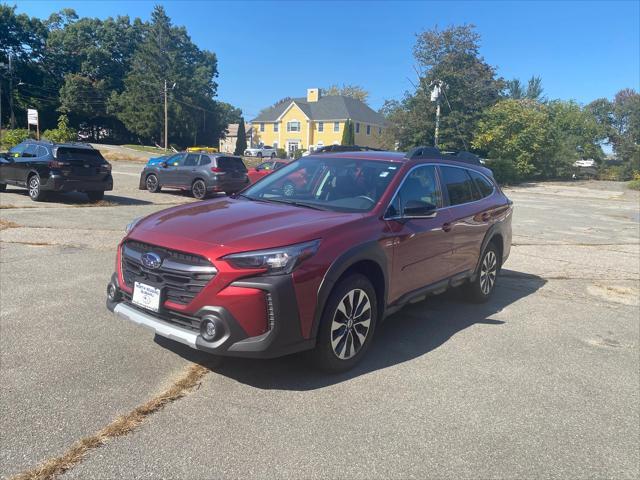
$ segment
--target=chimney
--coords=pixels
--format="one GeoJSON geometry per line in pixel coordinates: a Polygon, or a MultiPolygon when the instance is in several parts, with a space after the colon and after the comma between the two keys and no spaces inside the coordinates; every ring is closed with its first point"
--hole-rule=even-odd
{"type": "Polygon", "coordinates": [[[307,102],[316,102],[319,100],[320,94],[319,89],[317,88],[311,88],[307,89],[307,102]]]}

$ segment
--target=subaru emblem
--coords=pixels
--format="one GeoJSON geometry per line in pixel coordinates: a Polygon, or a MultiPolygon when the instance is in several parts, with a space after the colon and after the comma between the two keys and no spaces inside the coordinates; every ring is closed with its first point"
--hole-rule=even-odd
{"type": "Polygon", "coordinates": [[[151,252],[147,252],[142,255],[141,259],[143,266],[149,269],[159,269],[162,263],[162,258],[158,254],[151,252]]]}

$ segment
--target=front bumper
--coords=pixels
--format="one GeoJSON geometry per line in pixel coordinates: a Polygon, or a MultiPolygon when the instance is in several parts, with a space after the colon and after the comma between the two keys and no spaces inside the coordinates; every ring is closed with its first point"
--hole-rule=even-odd
{"type": "Polygon", "coordinates": [[[82,192],[95,191],[109,191],[113,190],[113,179],[111,175],[108,175],[105,179],[99,180],[86,180],[70,179],[64,176],[52,174],[46,180],[42,182],[41,189],[44,191],[59,191],[63,192],[78,191],[82,192]]]}
{"type": "MultiPolygon", "coordinates": [[[[178,313],[165,310],[161,313],[147,311],[132,304],[126,293],[119,288],[115,273],[110,284],[115,286],[118,291],[114,301],[107,297],[107,308],[119,317],[152,330],[158,335],[181,343],[194,349],[218,355],[257,358],[273,358],[312,348],[315,344],[315,339],[307,339],[302,337],[297,304],[291,276],[269,277],[260,277],[234,282],[229,287],[236,287],[262,290],[268,298],[269,322],[269,329],[259,336],[249,336],[227,308],[219,305],[204,306],[190,318],[195,325],[201,325],[201,322],[208,319],[215,322],[217,334],[213,340],[209,341],[204,338],[199,327],[187,327],[177,321],[178,313]]],[[[186,316],[180,314],[181,320],[186,316]]]]}

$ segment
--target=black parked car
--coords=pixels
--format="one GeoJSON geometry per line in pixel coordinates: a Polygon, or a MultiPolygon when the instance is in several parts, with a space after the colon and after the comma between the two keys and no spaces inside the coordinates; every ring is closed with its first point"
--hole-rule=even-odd
{"type": "Polygon", "coordinates": [[[0,191],[5,191],[7,184],[28,188],[30,198],[35,201],[42,201],[50,191],[60,191],[65,192],[74,191],[85,192],[91,201],[100,201],[104,196],[104,192],[113,190],[113,181],[111,173],[111,166],[102,156],[100,152],[88,144],[76,143],[56,143],[48,141],[26,140],[0,156],[0,191]]]}

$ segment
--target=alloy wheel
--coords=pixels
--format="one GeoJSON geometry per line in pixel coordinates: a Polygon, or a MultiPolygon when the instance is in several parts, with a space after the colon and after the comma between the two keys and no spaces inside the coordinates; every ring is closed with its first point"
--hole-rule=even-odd
{"type": "Polygon", "coordinates": [[[480,274],[480,286],[481,290],[484,295],[489,295],[495,284],[497,272],[497,258],[495,253],[493,250],[489,250],[484,257],[481,267],[480,274]]]}
{"type": "Polygon", "coordinates": [[[151,175],[147,177],[146,182],[147,190],[154,193],[157,188],[158,184],[158,180],[156,176],[155,175],[151,175]]]}
{"type": "Polygon", "coordinates": [[[198,199],[200,199],[204,197],[206,193],[206,187],[203,181],[199,180],[193,183],[192,190],[193,196],[198,199]]]}
{"type": "Polygon", "coordinates": [[[30,178],[29,183],[29,194],[31,198],[37,198],[39,194],[40,188],[40,181],[38,176],[36,175],[35,175],[30,178]]]}
{"type": "Polygon", "coordinates": [[[331,345],[334,354],[341,360],[347,360],[355,356],[361,349],[365,342],[371,326],[372,315],[370,299],[364,290],[360,289],[353,289],[344,296],[339,303],[333,317],[330,332],[331,345]]]}

